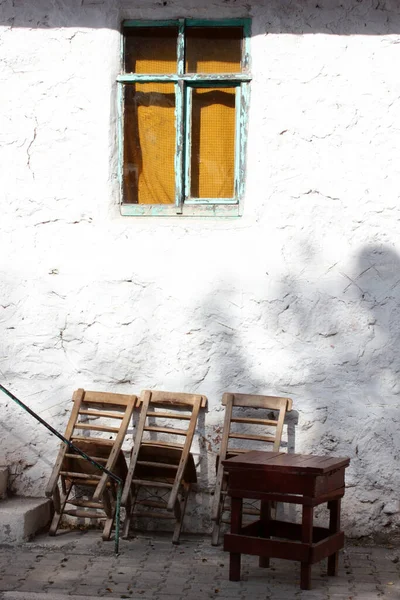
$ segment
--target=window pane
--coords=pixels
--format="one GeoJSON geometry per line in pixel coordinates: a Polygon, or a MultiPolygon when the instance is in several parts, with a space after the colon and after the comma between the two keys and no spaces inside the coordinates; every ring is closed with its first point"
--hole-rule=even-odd
{"type": "Polygon", "coordinates": [[[218,73],[241,72],[241,62],[243,31],[242,27],[195,27],[186,29],[186,73],[218,73]]]}
{"type": "Polygon", "coordinates": [[[125,40],[125,72],[132,73],[145,73],[152,74],[175,73],[177,69],[177,39],[178,31],[176,27],[141,27],[139,28],[127,28],[124,30],[125,40]]]}
{"type": "Polygon", "coordinates": [[[175,93],[173,84],[147,83],[140,84],[125,85],[124,142],[124,173],[123,177],[124,195],[124,202],[128,203],[149,204],[173,204],[175,200],[175,176],[174,167],[175,145],[175,93]]]}
{"type": "Polygon", "coordinates": [[[232,198],[234,194],[235,116],[235,88],[194,88],[192,94],[192,119],[191,176],[191,198],[232,198]]]}

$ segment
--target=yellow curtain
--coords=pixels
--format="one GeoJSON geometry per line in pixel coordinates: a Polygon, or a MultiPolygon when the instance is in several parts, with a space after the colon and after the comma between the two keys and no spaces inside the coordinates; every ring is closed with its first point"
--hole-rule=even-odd
{"type": "Polygon", "coordinates": [[[241,70],[241,59],[242,51],[243,29],[239,27],[230,28],[226,27],[195,27],[186,29],[186,73],[239,73],[241,70]]]}
{"type": "Polygon", "coordinates": [[[175,200],[175,170],[174,166],[175,148],[175,93],[173,84],[143,83],[126,87],[125,106],[124,161],[124,194],[125,202],[144,204],[173,204],[175,200]]]}
{"type": "Polygon", "coordinates": [[[193,90],[192,103],[192,137],[191,160],[191,196],[199,198],[230,198],[234,196],[235,132],[235,88],[197,88],[193,90]]]}

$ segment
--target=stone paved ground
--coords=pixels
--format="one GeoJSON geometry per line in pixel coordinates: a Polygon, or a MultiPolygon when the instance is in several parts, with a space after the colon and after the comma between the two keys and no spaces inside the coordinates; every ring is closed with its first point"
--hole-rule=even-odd
{"type": "Polygon", "coordinates": [[[62,532],[55,538],[43,536],[17,547],[0,547],[0,600],[62,600],[66,594],[71,596],[70,600],[83,600],[93,597],[165,600],[201,600],[205,599],[262,600],[300,599],[341,600],[390,598],[400,600],[400,548],[347,546],[341,555],[339,577],[327,577],[324,573],[326,566],[323,562],[313,567],[313,590],[304,592],[299,589],[299,564],[273,559],[271,569],[260,569],[256,557],[244,556],[241,582],[228,582],[228,555],[220,548],[212,548],[209,538],[183,536],[180,546],[173,546],[167,535],[141,536],[121,543],[120,556],[114,557],[112,542],[103,543],[98,531],[83,532],[62,532]]]}

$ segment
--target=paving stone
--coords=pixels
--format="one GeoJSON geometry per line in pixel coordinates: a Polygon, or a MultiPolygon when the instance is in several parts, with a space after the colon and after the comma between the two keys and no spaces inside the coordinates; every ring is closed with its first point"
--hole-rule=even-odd
{"type": "Polygon", "coordinates": [[[161,537],[136,539],[124,544],[119,556],[115,557],[112,544],[99,543],[99,532],[78,533],[74,536],[70,534],[61,539],[41,536],[32,542],[16,546],[0,547],[0,600],[89,600],[93,598],[133,598],[137,600],[224,600],[304,600],[367,600],[400,597],[400,565],[389,558],[396,554],[396,549],[348,547],[341,555],[339,577],[326,577],[326,561],[312,568],[312,591],[300,591],[299,586],[300,566],[289,561],[274,560],[270,569],[259,569],[257,557],[243,557],[242,582],[229,582],[229,556],[219,548],[212,548],[208,538],[189,538],[178,548],[161,537]]]}

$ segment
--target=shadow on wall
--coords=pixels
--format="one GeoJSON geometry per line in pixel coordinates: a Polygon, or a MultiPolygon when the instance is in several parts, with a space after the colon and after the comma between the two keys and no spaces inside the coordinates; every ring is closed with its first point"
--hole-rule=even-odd
{"type": "Polygon", "coordinates": [[[287,305],[280,321],[284,332],[292,334],[297,342],[303,343],[302,355],[307,357],[307,376],[304,381],[307,391],[326,389],[334,400],[326,408],[326,421],[319,421],[319,429],[326,429],[332,424],[336,429],[336,434],[328,437],[319,436],[325,450],[334,451],[345,442],[362,461],[366,452],[374,452],[374,464],[381,478],[386,477],[386,490],[393,484],[393,473],[384,468],[388,461],[393,466],[400,449],[399,439],[390,428],[400,419],[399,391],[400,387],[398,376],[400,369],[400,257],[394,250],[384,246],[371,246],[364,249],[358,254],[352,274],[341,272],[344,284],[339,293],[332,295],[332,290],[318,289],[314,296],[306,289],[292,281],[290,290],[286,292],[287,305]],[[341,422],[337,420],[338,413],[347,420],[341,422]]]}
{"type": "Polygon", "coordinates": [[[194,13],[198,17],[203,9],[206,18],[237,17],[255,17],[255,21],[262,10],[262,17],[252,35],[285,33],[298,35],[321,33],[337,35],[388,35],[400,32],[400,17],[397,0],[363,1],[344,0],[340,2],[307,0],[273,0],[267,3],[255,2],[254,7],[249,3],[236,4],[236,0],[221,0],[221,7],[213,0],[206,0],[201,4],[182,0],[177,13],[176,3],[165,2],[161,3],[147,2],[132,2],[109,0],[64,0],[60,9],[57,2],[37,6],[28,0],[8,1],[0,4],[0,25],[12,27],[41,28],[45,29],[65,27],[104,28],[119,30],[121,21],[139,14],[140,18],[168,18],[187,17],[194,13]]]}
{"type": "MultiPolygon", "coordinates": [[[[358,254],[349,273],[336,269],[335,283],[330,279],[314,288],[304,279],[288,278],[282,281],[277,300],[256,300],[260,307],[258,318],[249,319],[238,299],[240,292],[226,289],[208,299],[204,305],[202,329],[208,334],[204,338],[202,350],[212,366],[209,375],[215,386],[217,398],[225,391],[287,395],[294,399],[294,408],[300,412],[299,433],[297,437],[295,451],[299,452],[350,456],[352,461],[347,478],[346,504],[354,506],[348,512],[348,523],[355,535],[365,535],[380,528],[384,532],[396,523],[399,515],[398,494],[400,483],[400,400],[400,256],[391,248],[380,244],[364,247],[358,254]]],[[[213,431],[209,436],[212,444],[218,448],[219,442],[213,431]]],[[[210,418],[210,425],[221,421],[220,414],[210,418]]],[[[293,452],[293,425],[289,446],[293,452]]]]}
{"type": "MultiPolygon", "coordinates": [[[[347,483],[352,487],[350,498],[371,506],[371,521],[378,519],[383,528],[388,527],[394,523],[394,515],[399,514],[398,495],[400,480],[400,439],[398,434],[400,422],[399,380],[400,362],[400,257],[393,249],[383,245],[367,246],[358,255],[354,272],[350,274],[342,273],[345,283],[340,297],[331,300],[326,307],[326,340],[332,348],[332,360],[324,365],[326,376],[324,382],[330,390],[331,402],[327,405],[326,424],[318,427],[323,449],[352,456],[351,478],[347,483]],[[346,320],[340,318],[343,304],[346,320]],[[341,329],[340,323],[347,323],[346,331],[341,329]]],[[[319,376],[310,366],[310,382],[319,376]]],[[[313,449],[318,450],[318,444],[314,444],[313,449]]]]}

